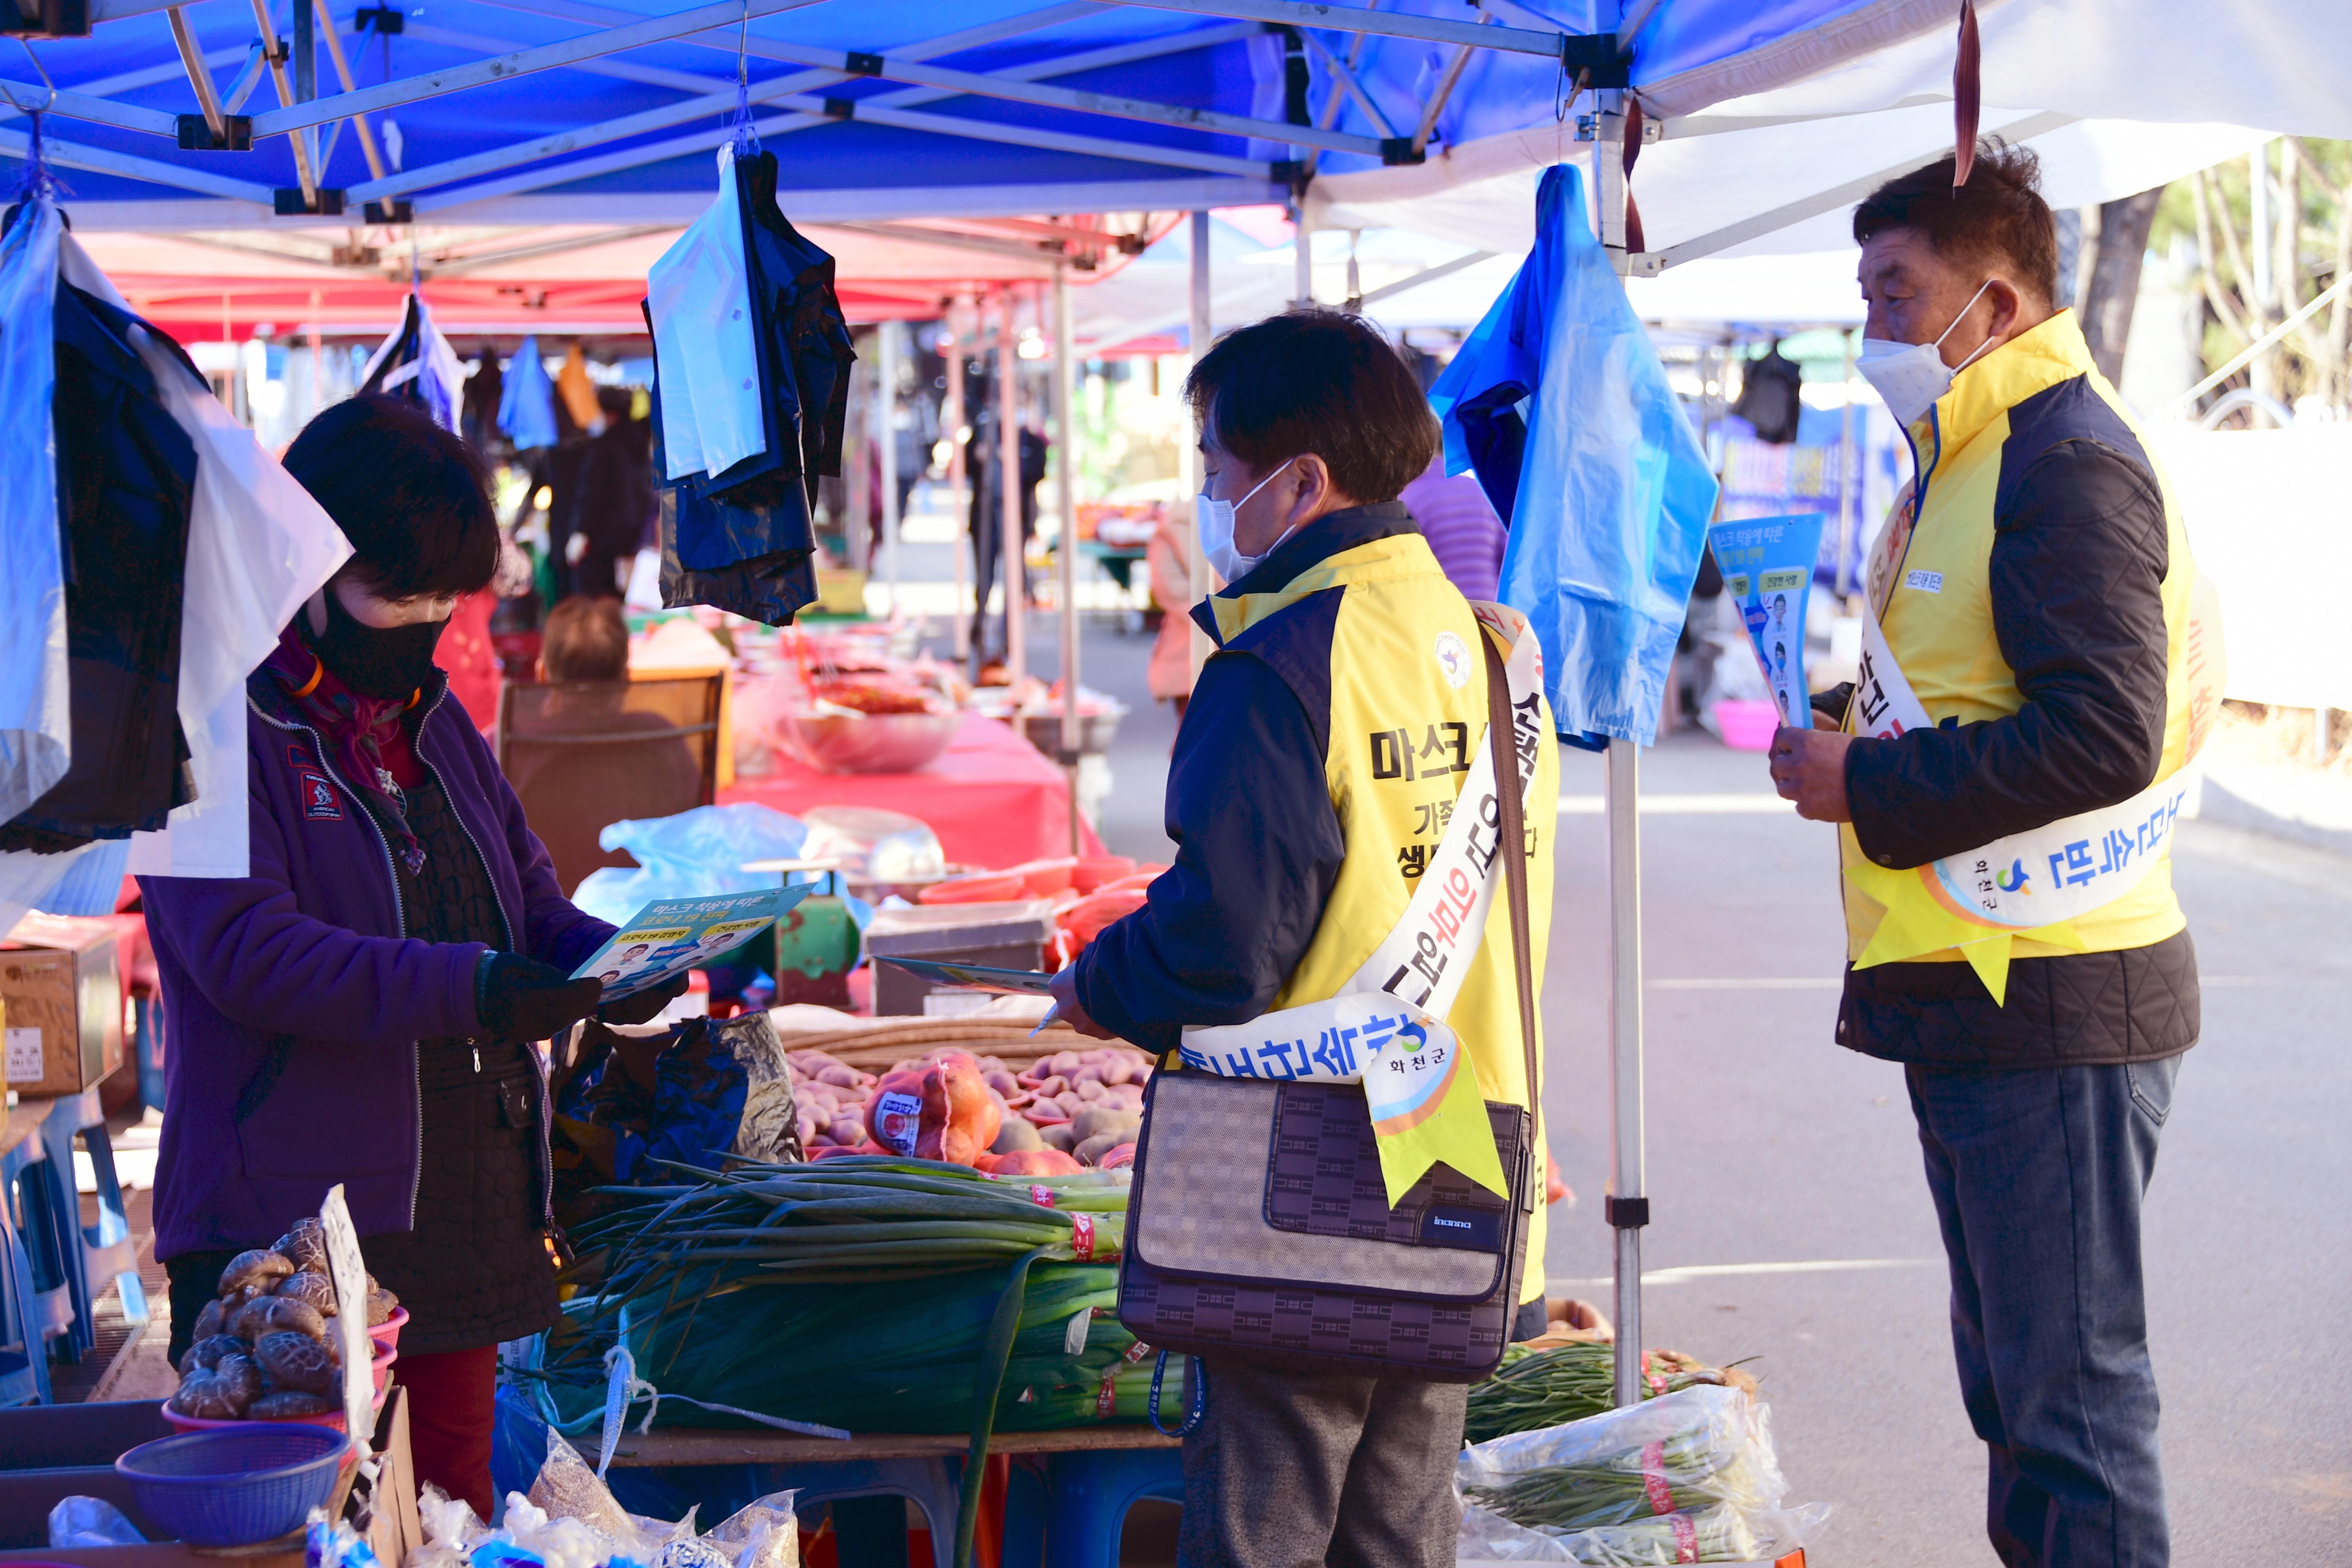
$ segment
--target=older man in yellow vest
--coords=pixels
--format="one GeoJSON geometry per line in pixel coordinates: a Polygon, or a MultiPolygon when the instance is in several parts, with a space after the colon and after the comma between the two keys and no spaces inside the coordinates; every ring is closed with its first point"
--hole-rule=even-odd
{"type": "Polygon", "coordinates": [[[1779,731],[1770,764],[1777,786],[1808,817],[1839,824],[1850,956],[1837,1037],[1848,1048],[1903,1063],[1950,1266],[1954,1345],[1967,1412],[1989,1451],[1988,1531],[2004,1563],[2160,1566],[2168,1550],[2141,1278],[2141,1207],[2181,1056],[2200,1036],[2199,978],[2168,855],[2188,761],[2211,713],[2219,650],[2193,605],[2196,575],[2178,511],[2129,413],[2091,361],[2073,312],[2057,309],[2054,226],[2029,151],[1986,142],[1960,186],[1950,158],[1886,184],[1854,212],[1867,320],[1862,368],[1910,437],[1916,474],[1872,552],[1862,673],[1854,685],[1814,699],[1823,727],[1779,731]]]}

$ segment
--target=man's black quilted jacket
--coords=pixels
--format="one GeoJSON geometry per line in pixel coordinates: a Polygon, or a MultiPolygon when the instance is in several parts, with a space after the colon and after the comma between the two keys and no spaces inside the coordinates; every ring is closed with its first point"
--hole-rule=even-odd
{"type": "MultiPolygon", "coordinates": [[[[2167,634],[2159,592],[2168,565],[2164,503],[2148,457],[2134,434],[2082,376],[2028,397],[2011,409],[1996,496],[1989,583],[1998,640],[2025,704],[2009,718],[1855,743],[1847,751],[1846,788],[1862,851],[1878,865],[1906,868],[2127,798],[2154,781],[2165,733],[2167,634]]],[[[2145,1061],[2185,1051],[2200,1037],[2200,993],[2192,941],[2187,931],[2142,949],[2013,960],[2002,1006],[1965,963],[1890,963],[1848,972],[1836,1034],[1841,1044],[1873,1056],[1902,1061],[1998,1068],[2145,1061]]]]}

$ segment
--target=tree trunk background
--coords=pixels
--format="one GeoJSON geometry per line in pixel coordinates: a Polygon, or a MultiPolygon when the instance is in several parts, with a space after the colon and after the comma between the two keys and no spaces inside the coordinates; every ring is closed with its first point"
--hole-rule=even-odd
{"type": "Polygon", "coordinates": [[[2084,334],[2094,361],[2110,383],[2119,384],[2144,258],[2162,187],[2100,205],[2096,249],[2081,312],[2084,334]]]}

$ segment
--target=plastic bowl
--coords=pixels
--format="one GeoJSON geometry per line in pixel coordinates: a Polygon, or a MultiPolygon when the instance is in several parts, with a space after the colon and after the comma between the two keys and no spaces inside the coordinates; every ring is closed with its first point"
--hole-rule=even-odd
{"type": "Polygon", "coordinates": [[[1759,752],[1768,751],[1780,721],[1777,706],[1773,701],[1727,700],[1716,703],[1713,710],[1724,742],[1729,749],[1759,752]]]}
{"type": "Polygon", "coordinates": [[[943,753],[962,724],[960,712],[850,716],[822,713],[788,713],[779,717],[776,730],[786,749],[806,766],[834,773],[907,773],[927,766],[943,753]]]}
{"type": "Polygon", "coordinates": [[[342,1434],[309,1424],[262,1422],[239,1424],[241,1429],[184,1433],[139,1445],[117,1459],[115,1468],[128,1480],[138,1510],[171,1538],[199,1547],[236,1547],[275,1540],[303,1526],[310,1510],[325,1503],[336,1485],[347,1443],[342,1434]]]}
{"type": "Polygon", "coordinates": [[[396,1350],[401,1329],[409,1320],[408,1310],[404,1307],[397,1307],[383,1323],[371,1327],[366,1331],[380,1351],[396,1350]]]}

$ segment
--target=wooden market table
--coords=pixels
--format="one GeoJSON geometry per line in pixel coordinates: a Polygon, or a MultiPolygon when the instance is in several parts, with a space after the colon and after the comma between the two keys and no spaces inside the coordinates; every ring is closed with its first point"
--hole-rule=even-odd
{"type": "MultiPolygon", "coordinates": [[[[1065,772],[1001,721],[969,712],[945,752],[930,765],[912,773],[852,774],[822,773],[780,752],[771,775],[740,779],[718,790],[719,803],[753,802],[794,816],[824,805],[853,805],[900,812],[929,824],[950,863],[994,869],[1068,852],[1069,784],[1065,772]]],[[[1091,826],[1081,823],[1083,853],[1100,854],[1103,848],[1091,826]]]]}
{"type": "MultiPolygon", "coordinates": [[[[666,1428],[648,1434],[629,1433],[621,1439],[613,1458],[614,1466],[659,1467],[725,1464],[792,1464],[894,1458],[961,1458],[969,1449],[969,1437],[960,1434],[866,1434],[841,1441],[773,1431],[666,1428]]],[[[990,1439],[991,1455],[1040,1455],[1178,1447],[1178,1439],[1161,1436],[1144,1424],[1118,1424],[1034,1432],[998,1433],[990,1439]]]]}

